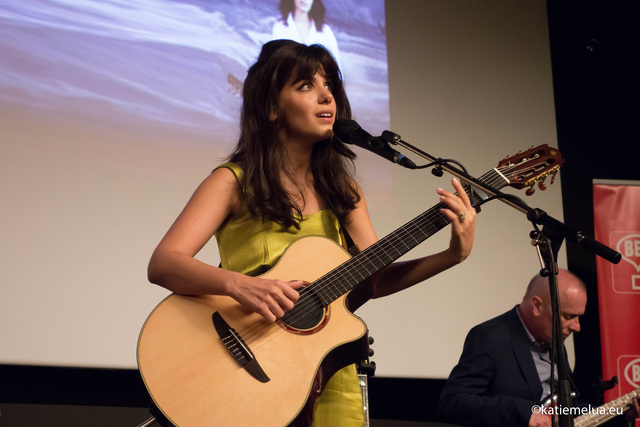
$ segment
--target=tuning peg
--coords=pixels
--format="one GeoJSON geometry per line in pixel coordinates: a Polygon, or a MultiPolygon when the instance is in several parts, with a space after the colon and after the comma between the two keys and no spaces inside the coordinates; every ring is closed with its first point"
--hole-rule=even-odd
{"type": "Polygon", "coordinates": [[[553,184],[555,180],[557,173],[559,169],[555,168],[551,173],[550,184],[553,184]]]}
{"type": "Polygon", "coordinates": [[[545,191],[547,188],[546,184],[545,183],[546,176],[544,177],[542,177],[538,182],[538,187],[541,191],[545,191]]]}
{"type": "Polygon", "coordinates": [[[531,184],[531,185],[525,192],[526,195],[529,196],[533,195],[535,192],[534,184],[531,184]]]}

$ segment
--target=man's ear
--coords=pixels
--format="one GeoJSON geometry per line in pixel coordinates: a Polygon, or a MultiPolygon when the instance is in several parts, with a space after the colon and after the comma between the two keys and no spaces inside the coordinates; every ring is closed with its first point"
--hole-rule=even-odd
{"type": "Polygon", "coordinates": [[[538,296],[533,296],[531,300],[531,305],[534,316],[539,316],[542,314],[542,310],[544,303],[542,299],[538,296]]]}

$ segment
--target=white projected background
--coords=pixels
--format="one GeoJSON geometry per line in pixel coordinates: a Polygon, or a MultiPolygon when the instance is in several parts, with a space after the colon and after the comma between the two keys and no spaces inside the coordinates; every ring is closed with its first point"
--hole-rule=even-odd
{"type": "MultiPolygon", "coordinates": [[[[0,363],[97,367],[134,368],[137,335],[146,317],[168,292],[146,282],[146,267],[150,254],[200,181],[229,153],[235,142],[242,80],[278,17],[277,1],[133,0],[6,0],[0,3],[0,277],[0,363]]],[[[495,166],[502,157],[541,143],[557,146],[545,2],[495,1],[360,1],[326,0],[327,22],[336,36],[341,64],[356,120],[373,135],[389,128],[433,156],[458,159],[477,177],[495,166]]],[[[499,202],[491,202],[479,214],[474,254],[464,264],[405,292],[366,304],[358,313],[369,324],[379,376],[445,377],[458,358],[466,331],[476,323],[503,312],[518,302],[528,279],[539,267],[528,237],[531,227],[522,214],[499,202]]],[[[438,202],[435,187],[450,187],[449,177],[436,178],[427,171],[408,171],[358,149],[358,172],[379,237],[383,236],[438,202]]],[[[527,201],[561,220],[560,186],[558,182],[544,193],[539,191],[527,201]]],[[[447,228],[414,250],[409,256],[429,254],[447,247],[449,232],[447,228]]],[[[220,261],[213,241],[197,257],[216,265],[220,261]]]]}

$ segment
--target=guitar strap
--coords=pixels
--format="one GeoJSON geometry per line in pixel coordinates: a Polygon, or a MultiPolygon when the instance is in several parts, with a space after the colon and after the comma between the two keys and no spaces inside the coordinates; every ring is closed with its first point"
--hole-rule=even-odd
{"type": "MultiPolygon", "coordinates": [[[[565,372],[568,372],[568,382],[569,380],[572,402],[572,406],[579,405],[580,393],[576,384],[573,378],[573,373],[569,365],[567,354],[565,348],[565,356],[564,361],[558,363],[563,363],[565,368],[565,372]]],[[[559,387],[558,379],[554,374],[553,383],[552,392],[541,401],[541,404],[545,405],[549,405],[554,402],[553,400],[557,399],[559,387]]],[[[552,374],[556,373],[553,371],[555,370],[553,362],[552,365],[552,374]]]]}
{"type": "Polygon", "coordinates": [[[573,377],[573,373],[569,365],[569,363],[568,359],[566,355],[566,348],[565,351],[565,358],[564,362],[565,368],[565,372],[568,372],[568,378],[570,385],[570,389],[574,391],[575,397],[571,403],[575,404],[577,399],[578,401],[580,397],[580,394],[576,384],[575,383],[573,377]]]}
{"type": "MultiPolygon", "coordinates": [[[[359,247],[354,243],[348,232],[338,218],[340,225],[339,233],[341,234],[342,245],[352,257],[353,256],[357,255],[360,251],[359,247]]],[[[335,211],[334,214],[335,216],[335,211]]]]}
{"type": "Polygon", "coordinates": [[[354,256],[361,251],[354,243],[342,221],[336,211],[331,200],[324,192],[320,191],[323,198],[325,202],[329,208],[334,214],[338,221],[339,225],[339,233],[341,237],[343,248],[352,256],[354,256]]]}

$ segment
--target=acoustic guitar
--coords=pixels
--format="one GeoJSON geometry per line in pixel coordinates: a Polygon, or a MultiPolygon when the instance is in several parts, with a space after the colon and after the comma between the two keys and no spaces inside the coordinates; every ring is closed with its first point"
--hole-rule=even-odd
{"type": "MultiPolygon", "coordinates": [[[[172,294],[162,301],[148,317],[140,333],[137,350],[138,367],[144,382],[155,404],[171,423],[180,427],[201,426],[262,426],[309,425],[314,403],[328,380],[338,369],[367,358],[367,327],[363,321],[349,311],[346,298],[352,289],[447,225],[449,221],[438,211],[446,205],[439,203],[353,257],[331,239],[315,236],[300,238],[288,247],[276,265],[261,277],[285,280],[304,280],[309,284],[301,289],[298,303],[274,324],[245,309],[231,297],[214,295],[188,296],[172,294]]],[[[479,179],[497,190],[508,185],[516,188],[533,187],[536,182],[544,189],[544,179],[550,175],[554,178],[563,161],[558,150],[542,145],[506,158],[479,179]]]]}

